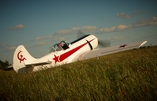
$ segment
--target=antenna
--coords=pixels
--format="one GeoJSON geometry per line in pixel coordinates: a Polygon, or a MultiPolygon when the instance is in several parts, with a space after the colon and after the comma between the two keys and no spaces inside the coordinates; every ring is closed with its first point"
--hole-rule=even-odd
{"type": "Polygon", "coordinates": [[[43,56],[45,55],[43,54],[41,54],[43,53],[38,50],[39,53],[43,56]]]}

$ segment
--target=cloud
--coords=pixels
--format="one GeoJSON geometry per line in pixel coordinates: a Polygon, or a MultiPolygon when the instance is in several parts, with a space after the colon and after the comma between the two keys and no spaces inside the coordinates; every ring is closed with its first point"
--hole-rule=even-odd
{"type": "Polygon", "coordinates": [[[81,28],[77,27],[73,27],[72,29],[73,31],[77,31],[81,28]]]}
{"type": "Polygon", "coordinates": [[[43,41],[35,43],[32,47],[31,45],[30,48],[37,46],[40,46],[50,44],[50,42],[44,42],[43,41]]]}
{"type": "Polygon", "coordinates": [[[92,32],[96,30],[98,28],[95,26],[83,26],[81,29],[85,31],[92,31],[92,32]]]}
{"type": "Polygon", "coordinates": [[[157,21],[157,17],[153,16],[155,17],[152,17],[153,22],[154,21],[157,21]]]}
{"type": "Polygon", "coordinates": [[[133,13],[129,14],[122,12],[115,15],[118,17],[127,19],[133,17],[131,16],[136,16],[146,13],[150,12],[147,10],[143,10],[145,11],[134,11],[133,13]]]}
{"type": "Polygon", "coordinates": [[[133,23],[133,27],[137,27],[148,26],[157,25],[157,17],[155,16],[150,19],[137,21],[138,22],[133,23]]]}
{"type": "Polygon", "coordinates": [[[7,48],[5,47],[9,47],[9,45],[7,44],[0,44],[0,47],[7,48]]]}
{"type": "Polygon", "coordinates": [[[116,36],[112,38],[108,38],[107,40],[109,40],[112,41],[110,40],[115,41],[127,39],[123,36],[116,36]]]}
{"type": "Polygon", "coordinates": [[[35,38],[35,40],[39,40],[44,39],[42,37],[39,37],[35,38]]]}
{"type": "Polygon", "coordinates": [[[35,38],[36,41],[46,39],[50,39],[54,37],[51,35],[47,36],[39,37],[35,38]]]}
{"type": "Polygon", "coordinates": [[[64,29],[66,30],[60,30],[56,32],[59,34],[65,34],[72,33],[73,29],[64,29]]]}
{"type": "Polygon", "coordinates": [[[10,30],[16,30],[25,28],[26,27],[22,24],[19,24],[11,28],[8,29],[10,30]]]}
{"type": "Polygon", "coordinates": [[[117,17],[124,18],[130,18],[131,16],[132,15],[128,14],[121,12],[123,13],[116,14],[117,17]]]}
{"type": "Polygon", "coordinates": [[[125,25],[121,24],[121,25],[110,27],[112,28],[102,28],[97,31],[99,32],[110,32],[119,31],[131,28],[131,25],[125,25]]]}
{"type": "Polygon", "coordinates": [[[121,24],[117,26],[115,26],[108,28],[101,28],[96,32],[101,32],[101,33],[105,32],[105,33],[109,32],[120,31],[128,29],[140,27],[147,26],[152,26],[157,25],[157,17],[155,16],[150,19],[143,20],[137,21],[135,23],[128,25],[121,24]]]}
{"type": "MultiPolygon", "coordinates": [[[[57,40],[65,40],[64,36],[63,38],[64,35],[73,34],[77,34],[78,30],[80,30],[92,33],[94,32],[95,33],[107,33],[111,32],[120,31],[126,30],[139,27],[148,26],[152,26],[157,25],[157,17],[155,16],[152,17],[152,18],[144,20],[137,21],[134,23],[128,25],[124,24],[119,24],[121,25],[114,26],[107,28],[106,27],[102,28],[98,28],[95,26],[90,26],[92,25],[80,27],[74,27],[70,29],[66,29],[57,31],[56,35],[52,36],[52,35],[40,37],[35,38],[34,40],[36,41],[48,39],[57,40]]],[[[46,44],[44,43],[37,43],[40,44],[46,44]]]]}
{"type": "Polygon", "coordinates": [[[1,47],[9,51],[12,51],[16,49],[16,47],[15,46],[11,46],[7,44],[1,44],[0,47],[1,47]]]}
{"type": "Polygon", "coordinates": [[[53,40],[61,40],[59,41],[64,40],[65,40],[65,38],[60,36],[56,36],[58,37],[54,37],[53,40]]]}
{"type": "MultiPolygon", "coordinates": [[[[119,30],[123,30],[127,29],[131,27],[130,25],[126,25],[120,24],[122,25],[115,26],[108,28],[101,28],[99,29],[95,26],[90,26],[76,27],[77,28],[74,27],[71,29],[60,30],[55,34],[68,34],[75,33],[76,34],[78,30],[82,30],[88,32],[111,32],[119,30]]],[[[39,38],[36,39],[43,39],[39,37],[39,38]]]]}
{"type": "Polygon", "coordinates": [[[78,30],[82,30],[88,32],[111,32],[119,30],[123,30],[127,29],[131,27],[132,26],[128,25],[130,26],[126,25],[120,24],[122,25],[115,26],[108,28],[101,28],[99,29],[95,26],[87,26],[79,27],[75,28],[75,27],[71,29],[60,30],[56,33],[59,34],[66,34],[77,33],[78,30]]]}
{"type": "Polygon", "coordinates": [[[17,48],[14,46],[11,47],[7,48],[8,50],[13,51],[17,48]]]}
{"type": "Polygon", "coordinates": [[[48,35],[49,36],[38,37],[34,39],[36,41],[49,39],[58,40],[64,40],[64,38],[60,36],[56,36],[48,35]]]}
{"type": "MultiPolygon", "coordinates": [[[[117,25],[118,26],[113,26],[109,28],[104,27],[106,28],[99,28],[99,29],[95,26],[88,26],[78,27],[74,27],[71,29],[60,30],[56,33],[59,34],[69,34],[74,33],[76,34],[79,29],[83,30],[84,31],[98,33],[106,33],[110,32],[119,31],[125,30],[137,27],[147,26],[150,25],[148,26],[157,25],[157,17],[155,16],[149,19],[137,21],[135,23],[127,25],[123,24],[117,25]]],[[[122,16],[126,16],[127,15],[123,14],[120,16],[124,15],[122,16]]],[[[146,10],[145,12],[147,12],[146,10]]]]}
{"type": "Polygon", "coordinates": [[[84,31],[91,32],[96,31],[97,27],[95,26],[90,25],[88,26],[78,27],[74,27],[71,29],[66,29],[57,31],[56,35],[57,34],[68,34],[77,33],[78,30],[83,30],[84,31]]]}
{"type": "Polygon", "coordinates": [[[53,41],[54,41],[58,40],[56,41],[61,40],[59,41],[64,40],[66,39],[61,36],[57,36],[47,35],[49,36],[38,37],[32,40],[36,41],[34,45],[30,47],[40,46],[49,44],[53,41]],[[45,42],[46,41],[48,42],[45,42]]]}
{"type": "Polygon", "coordinates": [[[132,27],[129,25],[119,25],[115,28],[118,30],[124,30],[127,29],[132,27]]]}
{"type": "Polygon", "coordinates": [[[133,16],[138,15],[145,14],[143,13],[148,13],[150,11],[147,10],[143,10],[145,11],[134,11],[132,14],[133,16]]]}
{"type": "Polygon", "coordinates": [[[110,32],[115,31],[116,27],[114,26],[110,28],[102,28],[97,31],[99,32],[110,32]]]}
{"type": "Polygon", "coordinates": [[[51,43],[49,42],[37,42],[39,43],[34,44],[38,46],[39,45],[45,45],[51,43]]]}

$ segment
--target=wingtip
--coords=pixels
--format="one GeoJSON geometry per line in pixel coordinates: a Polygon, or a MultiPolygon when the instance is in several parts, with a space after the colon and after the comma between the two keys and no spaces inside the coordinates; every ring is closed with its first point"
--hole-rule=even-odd
{"type": "Polygon", "coordinates": [[[147,43],[147,41],[145,41],[141,43],[139,47],[140,47],[147,43]]]}

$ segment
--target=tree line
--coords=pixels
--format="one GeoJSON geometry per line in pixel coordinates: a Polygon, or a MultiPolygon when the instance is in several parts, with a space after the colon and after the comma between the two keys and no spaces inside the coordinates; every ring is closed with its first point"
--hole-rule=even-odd
{"type": "Polygon", "coordinates": [[[10,67],[11,63],[10,65],[9,62],[7,60],[5,61],[0,60],[0,69],[7,69],[9,65],[10,67]]]}

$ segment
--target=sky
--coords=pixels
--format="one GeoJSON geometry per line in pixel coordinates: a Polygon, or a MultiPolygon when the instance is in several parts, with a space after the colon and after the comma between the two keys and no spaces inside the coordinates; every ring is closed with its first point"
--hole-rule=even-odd
{"type": "Polygon", "coordinates": [[[148,41],[146,45],[157,45],[157,10],[156,6],[157,4],[157,0],[1,0],[0,3],[0,60],[4,61],[8,60],[11,64],[13,60],[13,55],[16,47],[20,45],[24,45],[30,54],[35,57],[41,57],[49,53],[49,47],[63,40],[70,42],[77,38],[77,33],[79,29],[87,34],[93,34],[97,36],[101,40],[108,40],[111,42],[111,46],[119,45],[137,42],[141,42],[146,40],[148,41]]]}

